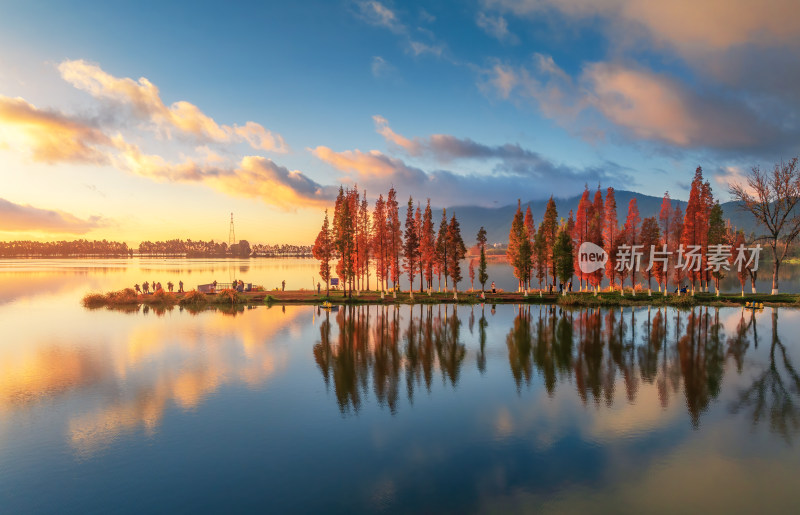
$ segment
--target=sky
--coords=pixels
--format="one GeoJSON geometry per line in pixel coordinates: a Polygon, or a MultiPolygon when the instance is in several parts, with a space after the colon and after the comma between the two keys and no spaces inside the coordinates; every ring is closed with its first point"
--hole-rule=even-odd
{"type": "Polygon", "coordinates": [[[797,0],[670,0],[474,0],[425,2],[377,0],[344,0],[277,2],[37,2],[5,0],[0,11],[0,240],[111,239],[137,245],[140,241],[182,238],[227,241],[230,213],[234,213],[237,237],[255,243],[311,244],[340,185],[364,189],[372,200],[394,185],[400,199],[430,200],[435,207],[467,205],[497,206],[576,195],[588,184],[685,199],[695,168],[701,165],[718,198],[728,200],[727,186],[755,166],[769,168],[800,153],[800,36],[797,0]]]}

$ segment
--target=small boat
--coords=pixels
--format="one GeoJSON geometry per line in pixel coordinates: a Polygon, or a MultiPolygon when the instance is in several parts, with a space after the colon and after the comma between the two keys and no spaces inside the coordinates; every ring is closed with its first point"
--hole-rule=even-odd
{"type": "Polygon", "coordinates": [[[755,302],[746,302],[745,307],[751,309],[756,309],[760,310],[764,309],[764,307],[763,303],[755,302]]]}
{"type": "Polygon", "coordinates": [[[333,304],[329,301],[324,301],[321,305],[323,309],[329,309],[333,307],[333,304]]]}

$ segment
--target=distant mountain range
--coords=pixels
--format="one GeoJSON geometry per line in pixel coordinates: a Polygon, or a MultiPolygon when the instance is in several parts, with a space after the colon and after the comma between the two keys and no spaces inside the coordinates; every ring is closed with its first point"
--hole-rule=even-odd
{"type": "MultiPolygon", "coordinates": [[[[461,226],[462,235],[467,246],[474,245],[478,230],[482,226],[487,230],[489,243],[507,243],[511,224],[517,205],[513,204],[495,208],[489,208],[473,206],[455,206],[447,208],[448,218],[455,212],[461,226]]],[[[641,219],[660,214],[662,198],[624,190],[614,190],[617,204],[617,215],[620,226],[624,223],[631,198],[636,197],[641,219]]],[[[740,209],[737,202],[721,203],[724,218],[729,219],[734,227],[744,230],[746,235],[757,231],[756,222],[751,214],[740,209]]],[[[569,215],[569,211],[577,212],[577,208],[581,195],[577,195],[569,198],[555,199],[559,217],[566,219],[569,215]]],[[[537,227],[543,218],[547,200],[522,202],[523,212],[529,204],[537,227]]],[[[687,202],[672,199],[673,207],[678,206],[685,212],[687,202]]],[[[439,220],[441,211],[440,207],[434,214],[434,220],[439,220]]],[[[594,198],[594,191],[590,190],[590,200],[594,198]]],[[[605,200],[605,190],[602,191],[605,200]]]]}

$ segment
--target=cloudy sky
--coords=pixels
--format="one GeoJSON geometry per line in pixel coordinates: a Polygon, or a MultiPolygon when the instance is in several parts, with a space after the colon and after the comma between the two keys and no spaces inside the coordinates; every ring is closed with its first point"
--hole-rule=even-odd
{"type": "Polygon", "coordinates": [[[719,196],[726,200],[726,184],[754,165],[767,166],[800,153],[800,36],[797,0],[670,0],[476,0],[424,2],[333,0],[314,2],[74,2],[10,1],[0,5],[0,239],[110,238],[136,244],[143,239],[189,238],[227,240],[229,212],[235,212],[238,236],[254,242],[310,243],[339,184],[360,186],[372,197],[394,185],[402,197],[430,198],[435,206],[474,204],[491,206],[577,194],[587,182],[684,199],[695,167],[702,165],[719,196]]]}

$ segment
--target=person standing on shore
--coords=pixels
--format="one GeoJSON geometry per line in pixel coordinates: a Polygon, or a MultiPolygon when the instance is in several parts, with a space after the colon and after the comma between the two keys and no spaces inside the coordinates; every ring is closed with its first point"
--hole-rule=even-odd
{"type": "Polygon", "coordinates": [[[494,280],[491,284],[491,289],[493,294],[497,293],[496,292],[496,288],[494,280]]]}
{"type": "Polygon", "coordinates": [[[184,291],[184,284],[182,280],[180,281],[179,282],[179,289],[178,291],[179,293],[183,293],[184,291]]]}
{"type": "Polygon", "coordinates": [[[149,283],[146,281],[145,281],[142,286],[144,294],[148,294],[149,290],[149,283]]]}
{"type": "Polygon", "coordinates": [[[285,280],[283,280],[282,283],[282,289],[280,290],[285,291],[285,280]]]}
{"type": "Polygon", "coordinates": [[[135,284],[135,290],[138,296],[141,292],[140,286],[137,282],[137,284],[135,284]]]}

